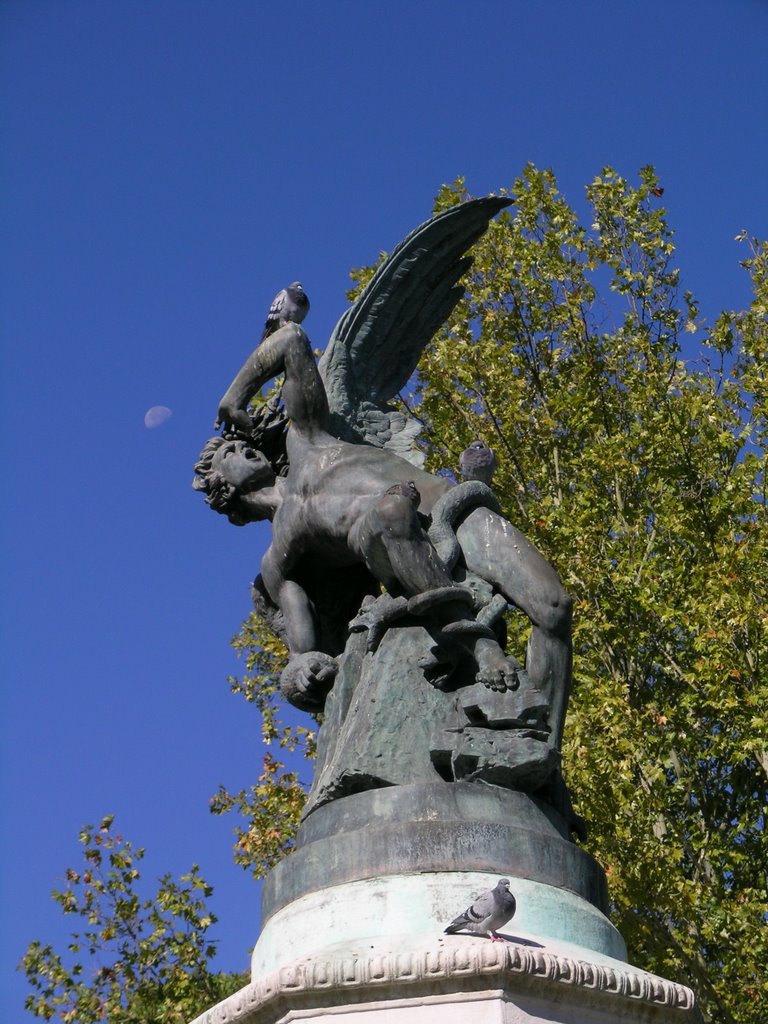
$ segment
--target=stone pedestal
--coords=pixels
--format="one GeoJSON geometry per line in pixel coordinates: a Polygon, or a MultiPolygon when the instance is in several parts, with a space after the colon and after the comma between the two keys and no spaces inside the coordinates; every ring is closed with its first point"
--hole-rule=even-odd
{"type": "Polygon", "coordinates": [[[314,810],[302,826],[296,851],[272,871],[264,887],[262,932],[253,951],[251,984],[199,1017],[194,1024],[269,1024],[339,1018],[339,1024],[588,1024],[638,1024],[644,1022],[692,1024],[699,1019],[691,991],[628,965],[623,940],[608,919],[605,875],[592,857],[571,842],[563,821],[550,807],[523,794],[481,784],[445,783],[393,787],[356,794],[314,810]],[[447,924],[502,876],[509,877],[518,909],[497,943],[480,936],[442,934],[447,924]]]}
{"type": "Polygon", "coordinates": [[[617,961],[568,944],[546,943],[521,936],[495,943],[482,937],[392,935],[388,942],[353,943],[349,949],[330,949],[297,959],[259,978],[197,1019],[193,1024],[275,1024],[292,1021],[338,1020],[340,1024],[540,1024],[693,1024],[700,1020],[691,991],[617,961]]]}

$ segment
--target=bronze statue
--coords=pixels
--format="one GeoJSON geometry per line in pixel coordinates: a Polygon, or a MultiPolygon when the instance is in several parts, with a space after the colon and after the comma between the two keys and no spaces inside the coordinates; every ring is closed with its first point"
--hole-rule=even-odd
{"type": "Polygon", "coordinates": [[[286,639],[290,657],[282,679],[284,696],[301,708],[327,711],[310,807],[360,789],[418,778],[479,781],[535,792],[570,810],[559,772],[559,751],[570,684],[571,658],[571,603],[551,565],[501,513],[491,490],[478,479],[456,484],[420,469],[413,422],[388,404],[411,376],[424,346],[464,292],[457,282],[471,262],[464,253],[508,200],[490,197],[452,208],[418,228],[385,261],[355,304],[342,317],[318,367],[303,328],[288,321],[257,346],[220,402],[217,423],[225,432],[209,441],[196,467],[195,487],[206,493],[209,504],[238,525],[265,518],[272,521],[272,539],[254,587],[255,600],[286,639]],[[504,614],[510,604],[526,615],[532,624],[524,667],[505,651],[504,614]],[[282,395],[249,412],[252,397],[283,373],[282,395]],[[383,730],[403,737],[400,752],[373,738],[383,730]],[[398,692],[398,676],[413,679],[398,692]]]}

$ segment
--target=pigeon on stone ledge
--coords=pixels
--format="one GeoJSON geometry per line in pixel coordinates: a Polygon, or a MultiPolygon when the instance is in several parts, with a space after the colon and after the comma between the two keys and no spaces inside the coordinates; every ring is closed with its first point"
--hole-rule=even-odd
{"type": "Polygon", "coordinates": [[[477,480],[490,487],[496,465],[496,457],[494,451],[481,440],[475,440],[461,454],[459,458],[459,465],[461,473],[465,480],[477,480]]]}
{"type": "Polygon", "coordinates": [[[287,322],[300,324],[308,313],[310,304],[302,285],[299,281],[295,281],[277,293],[270,307],[260,342],[263,341],[287,322]]]}
{"type": "Polygon", "coordinates": [[[514,895],[509,891],[510,879],[502,878],[493,889],[479,896],[467,910],[456,918],[445,930],[445,934],[452,934],[462,931],[466,931],[476,934],[486,934],[494,941],[503,941],[496,931],[513,918],[516,910],[516,901],[514,895]]]}

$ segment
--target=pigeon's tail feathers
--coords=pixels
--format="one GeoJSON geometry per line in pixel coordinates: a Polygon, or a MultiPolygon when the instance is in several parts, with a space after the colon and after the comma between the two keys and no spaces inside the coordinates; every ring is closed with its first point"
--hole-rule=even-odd
{"type": "Polygon", "coordinates": [[[466,926],[466,922],[463,918],[458,919],[444,929],[444,934],[454,934],[460,931],[462,927],[466,926]]]}
{"type": "Polygon", "coordinates": [[[279,321],[275,319],[268,319],[265,324],[263,331],[258,343],[260,344],[276,331],[280,325],[279,321]]]}
{"type": "Polygon", "coordinates": [[[474,906],[472,906],[456,918],[445,930],[445,934],[452,934],[468,927],[475,927],[484,920],[485,914],[475,912],[474,906]]]}

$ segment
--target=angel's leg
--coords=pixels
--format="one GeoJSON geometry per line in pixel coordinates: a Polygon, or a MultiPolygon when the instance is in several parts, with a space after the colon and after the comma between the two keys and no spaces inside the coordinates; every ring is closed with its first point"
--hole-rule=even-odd
{"type": "Polygon", "coordinates": [[[280,568],[282,560],[279,553],[272,544],[265,554],[262,564],[262,580],[269,596],[282,612],[289,650],[289,662],[281,674],[281,692],[288,701],[300,709],[312,711],[322,710],[326,696],[332,686],[338,666],[336,660],[323,651],[317,650],[317,630],[312,603],[304,588],[295,581],[285,577],[280,568]]]}
{"type": "MultiPolygon", "coordinates": [[[[437,588],[451,587],[455,585],[451,575],[441,561],[420,523],[416,511],[416,505],[412,497],[408,497],[410,484],[406,482],[398,486],[404,493],[387,493],[378,498],[350,531],[349,540],[351,547],[362,559],[373,576],[392,593],[412,596],[437,588]]],[[[418,502],[418,492],[413,492],[418,502]]]]}
{"type": "Polygon", "coordinates": [[[456,531],[468,569],[494,585],[529,618],[532,624],[526,660],[526,669],[531,684],[543,694],[550,706],[551,743],[560,749],[564,721],[570,689],[572,652],[571,635],[572,602],[552,567],[522,533],[506,521],[487,509],[479,508],[470,513],[456,531]]]}

